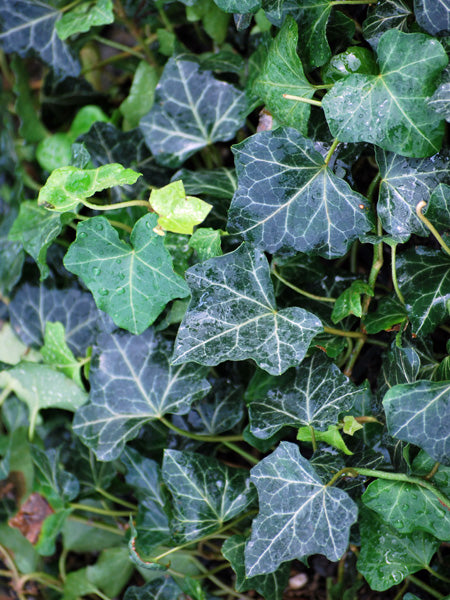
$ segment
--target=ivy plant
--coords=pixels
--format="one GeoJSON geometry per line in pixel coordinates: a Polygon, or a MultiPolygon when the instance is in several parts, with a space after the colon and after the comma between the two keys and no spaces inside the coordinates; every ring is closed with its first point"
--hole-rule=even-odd
{"type": "Polygon", "coordinates": [[[0,0],[0,594],[9,587],[11,598],[211,600],[216,597],[275,600],[294,598],[429,600],[449,598],[450,571],[450,184],[448,123],[450,119],[450,3],[441,0],[0,0]]]}

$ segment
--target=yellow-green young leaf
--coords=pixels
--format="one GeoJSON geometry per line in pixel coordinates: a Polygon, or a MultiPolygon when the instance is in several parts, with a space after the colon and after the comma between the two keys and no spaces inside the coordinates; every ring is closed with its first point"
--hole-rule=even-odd
{"type": "Polygon", "coordinates": [[[109,24],[114,21],[114,17],[112,0],[91,0],[75,6],[71,11],[65,13],[60,20],[56,22],[55,27],[57,33],[60,39],[64,40],[73,35],[86,32],[92,27],[109,24]]]}
{"type": "MultiPolygon", "coordinates": [[[[336,448],[347,455],[352,455],[353,453],[348,448],[345,443],[339,430],[339,427],[335,425],[330,425],[327,431],[322,432],[314,430],[314,437],[316,442],[323,442],[336,448]]],[[[300,441],[311,442],[313,441],[312,432],[309,427],[303,427],[298,430],[297,439],[300,441]]]]}
{"type": "Polygon", "coordinates": [[[159,79],[159,74],[157,68],[146,61],[142,60],[137,67],[130,90],[128,97],[124,100],[120,106],[120,111],[124,117],[126,130],[131,129],[138,126],[140,119],[153,107],[155,89],[159,79]]]}
{"type": "Polygon", "coordinates": [[[353,416],[349,415],[348,415],[343,418],[344,427],[343,428],[343,432],[347,434],[348,435],[352,435],[357,431],[363,428],[363,424],[362,426],[353,416]]]}
{"type": "Polygon", "coordinates": [[[150,198],[150,203],[154,211],[159,215],[158,224],[162,229],[176,233],[185,234],[192,234],[194,226],[200,224],[206,217],[213,206],[196,197],[186,195],[182,181],[178,180],[169,184],[158,190],[152,190],[150,198]]]}
{"type": "Polygon", "coordinates": [[[50,210],[55,210],[59,212],[64,212],[74,209],[77,205],[97,192],[117,185],[134,184],[141,174],[126,168],[116,162],[95,169],[85,170],[70,166],[59,168],[53,171],[40,191],[38,198],[38,204],[50,210]]]}
{"type": "Polygon", "coordinates": [[[44,337],[44,346],[40,349],[45,362],[54,368],[63,373],[76,382],[79,387],[84,390],[80,372],[81,365],[76,359],[65,340],[65,329],[61,322],[47,322],[44,337]]]}

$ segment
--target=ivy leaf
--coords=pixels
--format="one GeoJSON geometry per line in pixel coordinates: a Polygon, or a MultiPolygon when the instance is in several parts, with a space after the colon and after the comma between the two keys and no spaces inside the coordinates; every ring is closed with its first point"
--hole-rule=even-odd
{"type": "Polygon", "coordinates": [[[253,13],[257,11],[261,6],[261,0],[214,0],[215,4],[223,11],[229,13],[238,13],[242,14],[253,13]]]}
{"type": "Polygon", "coordinates": [[[171,577],[159,577],[148,582],[142,587],[132,586],[126,589],[124,600],[187,600],[188,597],[182,593],[180,588],[171,577]]]}
{"type": "Polygon", "coordinates": [[[65,333],[64,326],[58,322],[55,323],[47,322],[44,337],[44,345],[40,350],[46,364],[63,373],[68,377],[77,383],[77,384],[84,392],[84,387],[82,381],[80,371],[82,364],[77,361],[67,344],[65,340],[65,333]]]}
{"type": "Polygon", "coordinates": [[[136,437],[144,423],[156,419],[168,413],[187,413],[192,402],[205,396],[210,387],[205,377],[206,370],[198,365],[186,364],[176,368],[170,365],[171,344],[149,329],[143,335],[136,336],[123,332],[110,335],[103,334],[98,337],[98,345],[94,349],[90,374],[91,391],[89,397],[90,403],[76,413],[73,426],[75,433],[80,436],[85,444],[94,450],[99,460],[108,461],[117,458],[121,453],[127,441],[136,437]]]}
{"type": "Polygon", "coordinates": [[[210,228],[199,228],[194,232],[189,241],[189,246],[194,249],[197,253],[201,262],[205,261],[211,258],[222,255],[221,242],[221,232],[210,228]]]}
{"type": "Polygon", "coordinates": [[[422,569],[427,568],[432,557],[439,547],[439,541],[424,532],[417,532],[411,535],[401,534],[383,521],[375,512],[366,509],[361,511],[361,548],[357,564],[358,571],[362,573],[373,590],[384,591],[400,583],[405,577],[422,569]]]}
{"type": "Polygon", "coordinates": [[[357,387],[344,375],[334,363],[320,352],[307,359],[299,366],[280,377],[270,379],[265,389],[260,389],[250,395],[249,415],[252,434],[259,438],[269,438],[286,425],[294,427],[312,427],[320,431],[325,431],[329,425],[335,425],[340,414],[349,411],[355,402],[361,402],[367,395],[367,389],[357,387]]]}
{"type": "Polygon", "coordinates": [[[394,28],[404,32],[408,32],[408,23],[413,17],[413,12],[406,2],[402,0],[385,0],[382,2],[377,2],[374,6],[370,6],[368,10],[367,17],[363,23],[363,29],[364,39],[375,49],[383,33],[390,29],[394,28]]]}
{"type": "Polygon", "coordinates": [[[21,242],[14,242],[9,239],[9,233],[14,222],[16,213],[12,211],[5,215],[0,215],[0,253],[2,258],[0,262],[0,293],[7,296],[11,292],[15,285],[21,277],[23,265],[25,259],[25,255],[21,242]]]}
{"type": "Polygon", "coordinates": [[[33,49],[44,62],[52,66],[55,71],[63,73],[67,76],[77,76],[80,71],[79,63],[72,55],[68,45],[61,41],[57,34],[55,24],[61,17],[61,12],[40,0],[0,0],[0,11],[2,26],[2,31],[0,35],[0,43],[6,53],[17,52],[21,56],[28,56],[33,49]]]}
{"type": "Polygon", "coordinates": [[[368,334],[375,334],[385,330],[389,330],[395,326],[404,322],[407,320],[407,314],[404,305],[399,301],[397,297],[389,297],[389,296],[379,300],[377,307],[375,311],[364,316],[364,326],[368,334]]]}
{"type": "Polygon", "coordinates": [[[442,253],[438,254],[435,250],[423,247],[417,247],[408,250],[397,258],[397,269],[399,285],[406,302],[406,309],[412,326],[413,332],[417,335],[423,336],[434,331],[435,327],[444,321],[447,315],[446,304],[450,298],[450,258],[442,253]]]}
{"type": "Polygon", "coordinates": [[[140,126],[146,142],[159,163],[171,167],[176,168],[200,149],[217,141],[227,141],[233,138],[242,123],[247,111],[247,102],[245,94],[230,84],[215,79],[211,72],[200,70],[200,66],[195,62],[181,58],[169,58],[156,90],[154,107],[141,119],[140,126]]]}
{"type": "MultiPolygon", "coordinates": [[[[70,462],[69,464],[71,471],[77,478],[84,493],[91,493],[92,488],[97,489],[107,490],[117,475],[116,469],[114,463],[103,462],[97,461],[93,452],[75,438],[75,451],[69,455],[70,462]]],[[[83,549],[78,545],[81,541],[76,534],[73,541],[74,546],[69,545],[65,539],[65,546],[76,551],[86,551],[90,546],[88,541],[88,548],[83,549]]],[[[88,538],[92,536],[93,532],[88,529],[89,533],[88,538]]],[[[99,550],[106,546],[101,545],[99,550]]]]}
{"type": "Polygon", "coordinates": [[[233,535],[224,542],[221,549],[223,555],[230,563],[236,575],[235,591],[242,592],[250,590],[255,590],[265,598],[269,598],[272,600],[282,600],[285,588],[287,587],[290,571],[290,563],[287,562],[282,565],[274,572],[266,575],[260,575],[248,578],[246,577],[245,572],[244,556],[246,540],[245,536],[241,535],[233,535]]]}
{"type": "Polygon", "coordinates": [[[425,157],[433,155],[441,149],[444,130],[444,121],[433,111],[427,105],[428,98],[435,90],[437,78],[448,61],[445,51],[438,41],[423,34],[408,34],[392,29],[383,34],[378,45],[378,61],[380,68],[380,76],[355,74],[336,83],[323,99],[322,104],[331,133],[342,142],[367,142],[375,144],[386,150],[410,157],[425,157]]]}
{"type": "Polygon", "coordinates": [[[297,446],[288,442],[282,442],[277,449],[252,469],[251,480],[258,490],[260,512],[253,522],[251,538],[246,547],[245,554],[246,571],[247,577],[273,572],[280,564],[292,559],[302,559],[313,554],[324,554],[329,560],[337,561],[347,549],[350,526],[357,520],[357,507],[351,498],[342,490],[324,485],[308,461],[301,455],[297,446]]]}
{"type": "Polygon", "coordinates": [[[437,36],[441,36],[450,35],[450,7],[447,3],[443,3],[438,0],[414,0],[414,14],[419,25],[426,31],[432,35],[437,36]]]}
{"type": "Polygon", "coordinates": [[[94,169],[85,170],[70,166],[58,168],[53,171],[40,191],[38,198],[38,205],[44,205],[46,209],[64,212],[76,208],[79,203],[100,191],[117,185],[134,184],[141,174],[130,169],[126,169],[117,162],[94,169]]]}
{"type": "Polygon", "coordinates": [[[66,503],[76,498],[79,492],[79,483],[76,477],[63,469],[60,463],[60,449],[51,449],[43,450],[36,446],[32,446],[32,456],[36,474],[38,491],[52,504],[53,508],[58,509],[65,507],[66,503]]]}
{"type": "Polygon", "coordinates": [[[63,374],[45,365],[25,361],[10,369],[0,372],[0,388],[8,387],[28,406],[30,423],[29,427],[30,437],[33,436],[39,412],[43,409],[50,408],[59,408],[73,412],[85,403],[87,399],[86,393],[80,389],[78,385],[63,374]]]}
{"type": "Polygon", "coordinates": [[[316,91],[304,75],[302,64],[297,54],[298,34],[298,26],[292,18],[288,17],[283,26],[271,44],[264,64],[261,70],[254,80],[252,92],[261,99],[280,125],[292,126],[298,129],[305,135],[307,134],[308,122],[312,106],[303,102],[290,100],[283,97],[284,93],[311,99],[316,91]]]}
{"type": "Polygon", "coordinates": [[[450,122],[450,82],[443,82],[437,89],[428,102],[428,106],[434,110],[437,114],[441,115],[445,118],[447,122],[450,122]]]}
{"type": "Polygon", "coordinates": [[[92,0],[78,5],[62,16],[60,20],[56,22],[55,26],[57,34],[61,40],[65,40],[69,37],[76,34],[88,32],[93,27],[109,24],[114,22],[114,17],[112,0],[92,0]]]}
{"type": "Polygon", "coordinates": [[[280,374],[303,359],[313,336],[321,331],[321,322],[313,314],[295,306],[277,311],[267,259],[263,253],[244,244],[232,253],[212,259],[188,269],[186,279],[190,287],[192,296],[188,309],[178,332],[173,360],[174,365],[190,361],[208,365],[215,365],[226,360],[243,360],[252,357],[260,367],[273,374],[280,374]]]}
{"type": "Polygon", "coordinates": [[[226,522],[232,519],[244,511],[253,500],[254,494],[250,484],[247,470],[229,467],[216,459],[193,453],[174,450],[165,450],[162,468],[162,474],[164,481],[170,492],[173,500],[173,508],[171,526],[178,542],[184,542],[201,538],[217,530],[226,522]]]}
{"type": "Polygon", "coordinates": [[[368,486],[362,497],[364,504],[379,514],[385,521],[389,523],[400,533],[412,533],[416,531],[424,531],[443,541],[450,541],[450,507],[444,507],[433,493],[427,489],[417,485],[396,481],[390,481],[378,479],[368,486]]]}
{"type": "Polygon", "coordinates": [[[191,171],[187,169],[181,169],[172,177],[172,181],[182,180],[187,194],[200,194],[208,195],[215,198],[231,199],[237,187],[237,183],[235,173],[233,169],[223,167],[216,169],[191,171]]]}
{"type": "MultiPolygon", "coordinates": [[[[435,461],[425,452],[421,450],[414,460],[412,465],[414,474],[421,476],[425,476],[429,474],[431,470],[435,467],[435,461]]],[[[431,480],[444,494],[450,496],[450,467],[446,467],[442,465],[439,465],[437,470],[432,477],[431,480]]]]}
{"type": "Polygon", "coordinates": [[[434,460],[450,466],[450,382],[434,382],[422,380],[413,383],[396,385],[389,390],[384,397],[383,404],[386,414],[387,424],[390,434],[397,438],[417,445],[425,450],[434,460]]]}
{"type": "Polygon", "coordinates": [[[326,431],[322,431],[314,432],[314,438],[313,437],[313,431],[308,427],[301,427],[297,434],[297,440],[312,443],[313,439],[317,442],[322,442],[339,450],[348,456],[354,454],[348,448],[341,434],[339,426],[335,425],[329,425],[326,431]]]}
{"type": "Polygon", "coordinates": [[[326,66],[322,69],[322,76],[324,83],[333,83],[353,73],[360,73],[377,75],[378,69],[372,52],[366,48],[358,46],[350,46],[347,50],[332,57],[326,66]]]}
{"type": "Polygon", "coordinates": [[[97,330],[97,326],[101,315],[97,309],[93,300],[91,294],[73,288],[59,289],[46,288],[43,284],[39,287],[25,284],[18,289],[9,306],[11,323],[15,331],[25,344],[40,347],[44,344],[44,334],[47,322],[61,322],[65,330],[65,341],[72,352],[77,356],[84,355],[89,345],[93,343],[97,330]]]}
{"type": "Polygon", "coordinates": [[[149,64],[146,60],[141,60],[138,65],[134,74],[133,81],[128,96],[120,105],[120,111],[124,118],[124,128],[127,130],[138,127],[140,119],[153,107],[155,89],[159,78],[159,73],[157,67],[149,64]]]}
{"type": "Polygon", "coordinates": [[[428,204],[424,212],[429,220],[437,227],[441,229],[450,229],[450,185],[440,184],[433,190],[428,204]]]}
{"type": "Polygon", "coordinates": [[[362,317],[362,310],[361,295],[365,294],[373,297],[374,293],[368,284],[359,280],[357,280],[352,282],[349,288],[348,288],[336,299],[331,316],[333,323],[337,323],[351,314],[352,314],[360,318],[362,317]]]}
{"type": "Polygon", "coordinates": [[[189,291],[183,279],[174,273],[170,256],[164,245],[164,239],[153,230],[157,224],[157,215],[147,214],[136,222],[130,237],[131,245],[120,239],[117,232],[104,217],[95,217],[79,224],[77,228],[77,238],[72,244],[64,259],[64,264],[67,269],[80,277],[93,294],[98,307],[108,313],[117,325],[136,334],[142,333],[158,316],[169,301],[175,298],[186,297],[189,291]]]}
{"type": "Polygon", "coordinates": [[[371,228],[371,222],[367,208],[367,199],[352,190],[344,180],[338,177],[326,166],[322,157],[314,148],[313,142],[291,128],[281,128],[274,131],[265,131],[252,136],[233,148],[239,184],[230,208],[228,230],[234,233],[240,233],[244,238],[271,253],[280,249],[321,255],[327,258],[333,258],[344,255],[352,242],[371,228]]]}
{"type": "Polygon", "coordinates": [[[158,222],[158,226],[167,231],[183,234],[193,234],[193,227],[204,221],[213,206],[196,197],[186,195],[185,189],[182,181],[175,181],[160,189],[153,189],[151,193],[149,202],[154,211],[159,215],[158,222]]]}
{"type": "Polygon", "coordinates": [[[384,229],[396,240],[403,242],[407,241],[412,233],[428,237],[429,231],[416,216],[416,205],[422,201],[428,201],[433,190],[439,183],[450,183],[450,175],[448,167],[449,155],[447,151],[443,151],[435,156],[432,162],[428,159],[414,159],[408,158],[376,148],[375,152],[376,160],[380,170],[381,179],[377,212],[380,218],[384,229]]]}
{"type": "Polygon", "coordinates": [[[394,343],[392,347],[383,359],[380,375],[380,395],[384,395],[388,390],[394,386],[405,383],[412,383],[416,381],[418,377],[421,364],[420,357],[414,348],[408,347],[403,348],[399,347],[394,343]]]}
{"type": "Polygon", "coordinates": [[[49,268],[46,262],[47,251],[48,249],[61,232],[63,227],[73,219],[73,213],[52,213],[38,206],[35,201],[26,201],[21,203],[19,214],[15,220],[9,232],[8,237],[11,241],[17,241],[21,243],[28,254],[32,256],[38,265],[41,275],[41,279],[45,279],[49,274],[49,268]]]}

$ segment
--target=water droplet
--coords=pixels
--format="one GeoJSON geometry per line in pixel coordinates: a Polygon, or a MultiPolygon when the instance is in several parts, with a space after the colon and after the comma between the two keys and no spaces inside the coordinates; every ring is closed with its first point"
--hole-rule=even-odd
{"type": "Polygon", "coordinates": [[[399,529],[403,529],[404,527],[404,522],[401,520],[396,520],[393,524],[395,528],[399,529]]]}
{"type": "Polygon", "coordinates": [[[93,267],[93,274],[96,276],[100,275],[101,271],[99,267],[93,267]]]}
{"type": "Polygon", "coordinates": [[[405,503],[406,504],[404,504],[401,506],[402,510],[406,512],[407,511],[409,510],[409,505],[405,503]]]}
{"type": "Polygon", "coordinates": [[[109,292],[107,289],[103,288],[102,288],[99,290],[99,294],[102,296],[106,296],[110,293],[109,292]]]}
{"type": "Polygon", "coordinates": [[[103,231],[103,224],[99,223],[98,222],[95,226],[96,230],[99,231],[103,231]]]}
{"type": "Polygon", "coordinates": [[[119,288],[116,293],[118,294],[116,295],[123,295],[125,292],[125,287],[121,288],[119,288]]]}
{"type": "Polygon", "coordinates": [[[119,272],[118,277],[120,280],[124,280],[125,279],[125,275],[124,273],[120,273],[119,272]]]}
{"type": "Polygon", "coordinates": [[[117,260],[116,258],[116,263],[119,264],[121,264],[122,260],[123,259],[118,258],[117,260]]]}
{"type": "Polygon", "coordinates": [[[85,232],[81,232],[78,234],[78,238],[81,239],[83,239],[87,237],[87,233],[85,232]]]}

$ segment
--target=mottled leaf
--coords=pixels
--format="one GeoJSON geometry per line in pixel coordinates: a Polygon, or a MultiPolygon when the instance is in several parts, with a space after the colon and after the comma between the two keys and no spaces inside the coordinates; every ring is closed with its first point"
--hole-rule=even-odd
{"type": "Polygon", "coordinates": [[[117,232],[104,217],[95,217],[81,223],[77,226],[77,237],[70,247],[64,259],[64,264],[67,269],[79,276],[91,291],[98,307],[108,313],[117,325],[136,334],[142,333],[157,317],[170,300],[187,296],[189,291],[183,279],[174,273],[171,258],[164,244],[164,239],[153,230],[157,224],[157,215],[147,214],[136,222],[130,237],[131,245],[120,239],[117,232]]]}
{"type": "Polygon", "coordinates": [[[390,29],[397,29],[401,31],[408,31],[408,22],[413,18],[413,13],[408,3],[403,0],[383,0],[383,2],[378,2],[374,5],[369,7],[367,17],[363,23],[363,30],[364,38],[372,47],[376,47],[383,33],[390,29]]]}
{"type": "Polygon", "coordinates": [[[273,572],[280,564],[294,558],[301,559],[313,554],[324,554],[329,560],[337,561],[347,549],[350,526],[357,520],[357,508],[352,499],[342,490],[324,485],[310,464],[300,453],[296,445],[288,442],[282,442],[276,451],[264,459],[251,470],[251,481],[257,488],[259,499],[259,514],[253,522],[251,538],[247,544],[245,552],[246,574],[251,577],[257,575],[273,572]]]}
{"type": "Polygon", "coordinates": [[[43,61],[52,66],[55,71],[63,72],[67,76],[77,76],[80,70],[79,62],[73,57],[70,48],[58,37],[55,25],[61,17],[61,12],[50,5],[39,0],[0,0],[0,18],[1,24],[0,43],[6,53],[18,52],[20,56],[28,56],[31,51],[35,51],[43,61]]]}
{"type": "Polygon", "coordinates": [[[448,61],[445,51],[438,41],[423,34],[408,34],[392,29],[383,34],[378,45],[378,61],[380,72],[379,76],[354,74],[336,83],[323,99],[322,104],[329,127],[333,136],[344,142],[367,142],[375,144],[386,150],[413,157],[425,157],[433,155],[441,149],[444,130],[444,121],[433,111],[427,105],[428,98],[435,90],[438,77],[448,61]]]}
{"type": "Polygon", "coordinates": [[[332,57],[326,66],[322,69],[322,76],[324,83],[333,83],[353,73],[377,74],[378,68],[372,52],[366,48],[358,46],[351,46],[344,51],[332,57]]]}
{"type": "Polygon", "coordinates": [[[395,239],[401,242],[406,242],[412,233],[428,237],[429,231],[416,216],[416,205],[422,201],[428,201],[433,190],[439,183],[450,183],[450,172],[448,168],[449,155],[446,150],[434,156],[432,162],[428,159],[412,159],[376,148],[375,155],[380,171],[381,178],[377,213],[380,218],[384,229],[395,239]]]}
{"type": "Polygon", "coordinates": [[[153,210],[158,214],[158,226],[164,230],[182,234],[192,234],[194,226],[202,223],[210,211],[212,207],[211,205],[194,196],[187,196],[182,181],[175,181],[160,189],[153,189],[151,193],[149,201],[153,210]]]}
{"type": "Polygon", "coordinates": [[[384,591],[400,583],[407,576],[427,567],[433,555],[439,547],[439,542],[431,536],[422,532],[417,532],[411,535],[401,534],[381,519],[375,512],[365,509],[361,514],[361,549],[357,564],[357,568],[364,576],[373,590],[384,591]]]}
{"type": "Polygon", "coordinates": [[[315,149],[312,142],[293,129],[281,128],[274,131],[268,131],[256,134],[233,148],[239,184],[230,208],[228,231],[241,234],[247,240],[272,253],[280,249],[318,254],[327,258],[332,258],[344,255],[352,242],[371,228],[371,222],[368,214],[367,199],[352,190],[344,180],[338,177],[326,166],[322,157],[315,149]]]}
{"type": "Polygon", "coordinates": [[[133,586],[128,588],[125,593],[124,600],[187,600],[187,596],[181,592],[180,588],[171,577],[161,577],[151,580],[141,587],[133,586]]]}
{"type": "Polygon", "coordinates": [[[186,273],[186,278],[191,290],[192,298],[176,339],[173,365],[193,361],[208,365],[215,365],[226,360],[242,360],[252,357],[260,367],[273,374],[280,374],[303,359],[312,337],[321,331],[321,322],[313,314],[296,307],[277,310],[267,260],[263,253],[244,244],[232,253],[206,261],[189,269],[186,273]]]}
{"type": "Polygon", "coordinates": [[[172,181],[182,180],[187,194],[196,194],[207,195],[217,198],[231,199],[237,187],[237,183],[234,170],[224,167],[217,169],[191,171],[187,169],[181,169],[172,177],[172,181]]]}
{"type": "Polygon", "coordinates": [[[272,573],[265,575],[259,575],[247,578],[245,574],[245,569],[244,556],[246,540],[245,536],[241,535],[233,535],[224,542],[221,549],[223,555],[230,563],[236,575],[235,591],[242,592],[250,590],[255,590],[265,598],[272,600],[282,600],[284,592],[288,582],[290,571],[290,562],[285,563],[272,573]]]}
{"type": "Polygon", "coordinates": [[[249,407],[251,431],[258,438],[268,438],[287,425],[294,427],[309,426],[320,431],[325,431],[329,425],[336,425],[340,414],[349,411],[355,402],[360,401],[367,395],[367,388],[357,388],[347,377],[343,375],[335,364],[322,353],[318,353],[305,360],[299,367],[286,373],[281,377],[271,378],[265,390],[252,392],[249,407]]]}
{"type": "Polygon", "coordinates": [[[450,465],[450,382],[432,382],[423,380],[412,383],[396,385],[390,389],[384,397],[383,401],[389,432],[397,438],[417,445],[425,450],[432,458],[446,465],[450,465]]]}
{"type": "Polygon", "coordinates": [[[450,6],[446,0],[414,0],[414,14],[419,25],[426,31],[432,35],[443,36],[450,35],[450,6]]]}
{"type": "Polygon", "coordinates": [[[171,58],[166,65],[162,76],[156,89],[155,104],[148,114],[141,119],[140,126],[147,144],[160,164],[172,167],[178,167],[189,157],[202,148],[217,141],[227,141],[233,138],[243,121],[247,110],[246,95],[229,83],[216,80],[210,71],[202,71],[196,62],[186,60],[182,58],[171,58]]]}
{"type": "Polygon", "coordinates": [[[190,452],[184,452],[173,450],[165,450],[162,469],[162,474],[164,481],[170,492],[173,499],[171,526],[177,541],[184,542],[201,538],[217,530],[226,522],[234,518],[244,511],[253,501],[254,495],[246,470],[230,467],[213,458],[190,452]]]}
{"type": "Polygon", "coordinates": [[[99,460],[113,460],[120,455],[127,441],[136,437],[144,424],[168,413],[187,413],[192,402],[206,395],[210,386],[205,378],[206,370],[202,367],[190,364],[174,367],[170,364],[171,344],[149,330],[137,337],[123,331],[116,334],[99,336],[98,345],[94,350],[90,375],[91,388],[88,405],[77,412],[73,426],[74,431],[81,437],[84,443],[94,450],[99,460]]]}
{"type": "Polygon", "coordinates": [[[56,32],[61,40],[65,40],[70,36],[89,31],[93,27],[109,24],[114,22],[114,17],[112,0],[90,0],[74,6],[69,12],[65,12],[59,21],[55,23],[56,32]]]}
{"type": "Polygon", "coordinates": [[[238,13],[243,14],[256,12],[261,6],[261,0],[214,0],[215,4],[222,10],[229,13],[238,13]]]}

